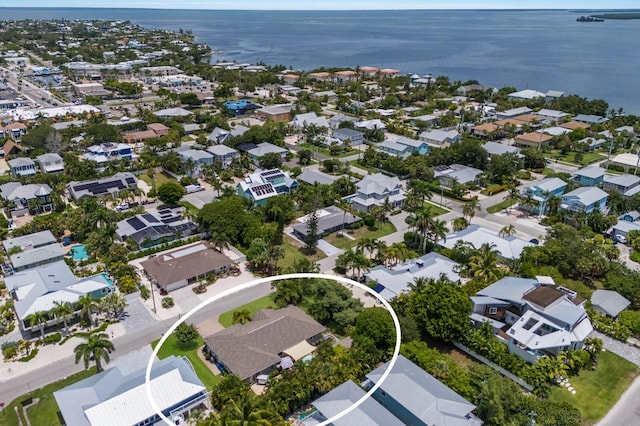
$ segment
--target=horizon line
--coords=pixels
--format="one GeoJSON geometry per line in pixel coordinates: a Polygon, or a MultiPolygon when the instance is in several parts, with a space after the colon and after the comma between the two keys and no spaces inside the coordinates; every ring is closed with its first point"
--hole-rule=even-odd
{"type": "Polygon", "coordinates": [[[443,8],[436,7],[410,8],[365,8],[343,9],[329,9],[307,8],[294,9],[270,8],[250,8],[244,9],[222,8],[209,8],[205,9],[201,8],[177,7],[148,7],[134,6],[130,7],[124,6],[113,7],[95,6],[0,6],[0,10],[7,9],[46,9],[50,10],[61,9],[88,9],[111,10],[182,10],[205,11],[284,11],[288,12],[293,11],[337,11],[341,12],[348,11],[427,11],[431,10],[444,11],[640,11],[640,8],[586,8],[582,9],[578,8],[538,8],[532,7],[524,8],[512,7],[492,8],[486,7],[470,8],[466,7],[462,8],[453,8],[449,7],[443,8]]]}

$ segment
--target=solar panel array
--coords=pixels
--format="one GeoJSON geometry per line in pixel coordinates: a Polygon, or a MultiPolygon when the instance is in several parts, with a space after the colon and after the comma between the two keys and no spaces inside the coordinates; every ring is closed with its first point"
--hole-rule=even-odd
{"type": "Polygon", "coordinates": [[[278,174],[272,174],[267,176],[263,174],[263,178],[268,182],[271,182],[275,180],[280,178],[284,178],[286,176],[281,172],[276,173],[278,174]]]}
{"type": "Polygon", "coordinates": [[[110,189],[116,189],[121,190],[127,188],[119,179],[118,181],[104,182],[96,182],[84,183],[77,185],[73,187],[74,191],[78,192],[83,191],[88,191],[94,194],[103,194],[109,192],[110,189]]]}
{"type": "Polygon", "coordinates": [[[271,184],[263,184],[251,188],[251,191],[258,196],[264,196],[270,194],[272,194],[276,192],[271,184]]]}
{"type": "Polygon", "coordinates": [[[147,213],[145,214],[142,215],[142,216],[147,222],[152,223],[158,223],[160,222],[154,215],[147,213]]]}
{"type": "Polygon", "coordinates": [[[135,184],[136,182],[135,178],[131,177],[128,177],[124,180],[129,184],[135,184]]]}
{"type": "Polygon", "coordinates": [[[126,221],[137,231],[140,230],[146,227],[146,223],[145,225],[139,218],[135,217],[134,217],[126,221]]]}
{"type": "Polygon", "coordinates": [[[435,167],[434,166],[434,171],[437,172],[441,172],[447,170],[448,170],[451,168],[447,165],[439,165],[435,167]]]}

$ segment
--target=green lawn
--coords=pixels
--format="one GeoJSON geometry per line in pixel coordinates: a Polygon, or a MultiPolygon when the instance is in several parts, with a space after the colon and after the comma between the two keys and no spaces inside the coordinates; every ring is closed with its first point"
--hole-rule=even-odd
{"type": "Polygon", "coordinates": [[[439,216],[450,212],[450,210],[443,207],[433,202],[427,201],[426,200],[425,205],[426,206],[427,206],[431,208],[431,209],[435,214],[435,216],[439,216]]]}
{"type": "Polygon", "coordinates": [[[187,201],[180,201],[180,203],[179,204],[185,207],[189,213],[195,217],[197,217],[198,213],[200,209],[199,209],[191,203],[187,201]]]}
{"type": "MultiPolygon", "coordinates": [[[[164,183],[171,181],[176,182],[178,181],[164,172],[157,172],[154,174],[155,184],[157,188],[164,183]]],[[[146,173],[142,173],[137,177],[142,180],[150,186],[153,186],[153,182],[150,176],[146,173]]]]}
{"type": "MultiPolygon", "coordinates": [[[[19,410],[22,408],[21,402],[31,399],[39,401],[28,406],[27,411],[31,425],[34,426],[44,425],[51,426],[58,426],[62,424],[59,420],[58,413],[59,409],[53,396],[53,392],[80,381],[96,373],[95,366],[88,370],[84,370],[59,381],[50,384],[21,396],[4,407],[3,413],[0,416],[0,424],[10,426],[17,426],[20,424],[15,411],[14,407],[18,406],[19,410]]],[[[23,418],[21,424],[25,424],[23,418]]]]}
{"type": "Polygon", "coordinates": [[[311,150],[312,152],[322,154],[329,157],[334,158],[342,158],[352,156],[358,154],[358,150],[354,149],[350,151],[340,153],[336,155],[331,154],[330,150],[328,149],[308,144],[297,144],[301,148],[311,150]]]}
{"type": "Polygon", "coordinates": [[[491,214],[499,212],[511,206],[512,205],[510,200],[505,200],[497,204],[490,206],[486,209],[488,213],[492,213],[491,214]]]}
{"type": "Polygon", "coordinates": [[[279,261],[278,264],[279,269],[282,270],[293,265],[296,259],[307,258],[315,262],[326,257],[323,251],[318,250],[312,255],[307,255],[302,252],[300,244],[296,241],[289,237],[285,235],[283,241],[282,247],[284,250],[284,258],[279,261]]]}
{"type": "MultiPolygon", "coordinates": [[[[187,357],[191,363],[198,377],[206,387],[209,390],[220,381],[220,377],[215,375],[203,361],[198,357],[198,351],[200,351],[204,344],[202,337],[198,338],[197,343],[193,349],[183,350],[185,349],[180,348],[177,341],[173,335],[170,335],[158,352],[158,358],[163,359],[171,355],[187,357]]],[[[155,349],[160,339],[151,342],[151,347],[155,349]]]]}
{"type": "Polygon", "coordinates": [[[556,402],[566,402],[579,409],[582,416],[582,423],[588,425],[593,424],[604,416],[618,400],[623,392],[627,389],[638,374],[639,370],[637,366],[613,353],[606,351],[598,355],[599,364],[596,370],[582,371],[579,376],[570,378],[570,383],[576,390],[576,395],[572,395],[566,388],[553,387],[550,399],[556,402]]]}
{"type": "Polygon", "coordinates": [[[356,246],[359,240],[365,238],[377,239],[390,234],[396,231],[395,226],[390,222],[385,222],[377,227],[376,231],[370,231],[365,225],[355,230],[354,229],[352,234],[347,231],[349,236],[355,239],[353,239],[334,233],[324,238],[329,243],[341,249],[348,249],[356,246]]]}
{"type": "Polygon", "coordinates": [[[241,311],[245,309],[249,311],[253,315],[258,311],[263,309],[272,308],[276,308],[276,305],[274,301],[275,294],[273,293],[260,298],[255,300],[244,305],[239,306],[220,315],[218,320],[222,326],[227,327],[232,326],[233,314],[236,311],[241,311]]]}
{"type": "Polygon", "coordinates": [[[606,159],[606,157],[602,156],[599,151],[591,152],[584,152],[583,157],[580,163],[577,163],[575,159],[577,152],[573,151],[569,152],[563,156],[559,150],[553,150],[549,153],[545,154],[546,157],[557,160],[571,163],[578,164],[585,166],[592,163],[606,159]]]}

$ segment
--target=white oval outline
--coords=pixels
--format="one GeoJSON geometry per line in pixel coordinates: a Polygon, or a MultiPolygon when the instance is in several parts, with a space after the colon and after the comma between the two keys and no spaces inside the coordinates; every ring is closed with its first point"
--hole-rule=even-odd
{"type": "Polygon", "coordinates": [[[401,330],[397,314],[387,301],[371,288],[363,284],[344,277],[325,274],[307,273],[293,273],[257,279],[226,290],[202,302],[185,314],[165,332],[151,354],[145,373],[145,389],[147,397],[157,415],[169,426],[175,424],[165,416],[158,407],[151,393],[150,374],[154,360],[163,344],[179,325],[208,304],[227,296],[256,286],[264,283],[289,279],[311,278],[320,279],[327,279],[357,286],[374,296],[382,303],[392,316],[396,332],[396,340],[393,354],[388,366],[378,381],[370,390],[351,406],[341,412],[321,423],[317,426],[325,426],[353,411],[375,392],[387,378],[396,363],[399,354],[401,342],[401,330]]]}

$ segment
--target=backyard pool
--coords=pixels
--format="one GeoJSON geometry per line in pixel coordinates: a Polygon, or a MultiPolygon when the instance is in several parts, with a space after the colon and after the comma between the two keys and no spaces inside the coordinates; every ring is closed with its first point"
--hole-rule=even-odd
{"type": "Polygon", "coordinates": [[[80,261],[85,260],[89,258],[88,254],[84,245],[78,245],[73,247],[72,247],[70,251],[72,255],[73,260],[78,261],[80,261]]]}

